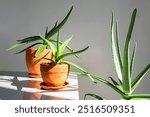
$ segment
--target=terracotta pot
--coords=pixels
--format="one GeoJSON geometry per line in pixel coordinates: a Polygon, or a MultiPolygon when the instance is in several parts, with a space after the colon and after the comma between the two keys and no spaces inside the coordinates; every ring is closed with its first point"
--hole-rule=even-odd
{"type": "Polygon", "coordinates": [[[48,58],[53,59],[53,57],[52,53],[50,49],[46,49],[38,56],[34,58],[32,57],[34,56],[37,49],[38,48],[30,48],[26,50],[26,64],[28,71],[29,78],[30,77],[35,78],[40,78],[41,77],[40,66],[41,63],[50,62],[47,60],[43,59],[37,63],[35,63],[35,61],[41,58],[48,58]]]}
{"type": "Polygon", "coordinates": [[[40,69],[41,69],[41,73],[43,81],[47,86],[57,87],[62,86],[64,85],[68,77],[70,69],[70,65],[66,64],[58,64],[54,65],[48,64],[44,63],[46,64],[41,64],[40,69]]]}

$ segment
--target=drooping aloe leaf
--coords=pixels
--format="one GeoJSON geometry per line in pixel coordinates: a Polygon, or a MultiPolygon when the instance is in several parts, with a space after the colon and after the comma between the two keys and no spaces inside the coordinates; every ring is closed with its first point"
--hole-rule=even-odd
{"type": "Polygon", "coordinates": [[[24,42],[29,43],[27,42],[32,42],[37,41],[42,39],[38,36],[30,36],[32,37],[28,37],[20,40],[16,40],[19,42],[24,42]]]}
{"type": "Polygon", "coordinates": [[[132,77],[133,67],[135,56],[137,44],[137,42],[134,47],[131,59],[130,66],[130,77],[132,81],[132,77]]]}
{"type": "MultiPolygon", "coordinates": [[[[114,31],[114,27],[113,14],[112,15],[111,29],[111,42],[113,57],[114,63],[118,77],[122,82],[122,73],[121,68],[122,66],[121,63],[122,65],[121,60],[119,53],[120,53],[119,48],[118,46],[118,50],[115,44],[114,31]]],[[[116,39],[118,42],[118,37],[116,39]]],[[[118,33],[117,34],[118,36],[118,33]]]]}
{"type": "Polygon", "coordinates": [[[27,50],[25,49],[28,49],[36,45],[41,44],[43,43],[38,42],[40,43],[37,43],[33,44],[28,47],[27,47],[24,49],[20,51],[15,53],[16,54],[22,53],[23,52],[27,50]]]}
{"type": "Polygon", "coordinates": [[[71,13],[73,8],[73,5],[70,10],[66,16],[61,23],[56,26],[56,27],[49,31],[45,38],[48,39],[52,36],[60,29],[61,29],[64,24],[65,24],[71,13]]]}
{"type": "Polygon", "coordinates": [[[85,93],[84,100],[85,100],[87,96],[90,96],[95,98],[99,100],[103,100],[105,99],[95,94],[87,93],[86,95],[85,93]]]}
{"type": "Polygon", "coordinates": [[[7,51],[11,50],[15,48],[26,44],[26,42],[19,42],[15,44],[6,49],[6,51],[7,51]]]}
{"type": "Polygon", "coordinates": [[[128,31],[128,33],[126,39],[124,50],[123,66],[123,73],[122,71],[123,75],[123,80],[122,84],[124,92],[128,94],[131,92],[131,82],[130,73],[129,58],[129,49],[130,41],[132,33],[132,32],[134,25],[135,20],[137,11],[137,9],[133,9],[135,10],[133,11],[131,19],[130,24],[128,31]]]}
{"type": "Polygon", "coordinates": [[[59,61],[65,57],[76,54],[86,51],[89,47],[88,45],[87,47],[81,50],[73,52],[63,54],[58,57],[56,61],[59,61]]]}
{"type": "Polygon", "coordinates": [[[45,45],[41,44],[37,50],[34,56],[35,57],[37,57],[39,55],[46,49],[47,45],[45,45]]]}
{"type": "Polygon", "coordinates": [[[63,60],[63,64],[64,63],[68,64],[75,68],[84,73],[87,73],[87,71],[86,71],[81,67],[78,65],[74,63],[69,61],[63,60]]]}
{"type": "Polygon", "coordinates": [[[134,91],[134,90],[138,85],[142,79],[150,69],[150,64],[148,64],[136,77],[132,82],[132,91],[134,91]]]}
{"type": "Polygon", "coordinates": [[[72,37],[72,35],[70,38],[63,42],[61,46],[60,47],[60,53],[61,55],[64,51],[66,47],[67,48],[69,42],[71,41],[72,37]]]}
{"type": "MultiPolygon", "coordinates": [[[[76,73],[76,75],[88,76],[94,83],[96,82],[93,78],[89,72],[88,74],[88,72],[78,65],[74,63],[69,61],[63,60],[63,64],[64,63],[68,64],[82,72],[83,73],[76,73]]],[[[73,73],[73,72],[72,71],[72,73],[73,73]]],[[[75,73],[75,72],[74,71],[74,73],[75,73]]]]}
{"type": "Polygon", "coordinates": [[[54,44],[50,41],[46,39],[41,35],[39,33],[39,35],[41,38],[41,40],[42,38],[44,42],[45,40],[46,44],[47,42],[50,47],[54,56],[55,56],[56,52],[56,48],[54,44]]]}

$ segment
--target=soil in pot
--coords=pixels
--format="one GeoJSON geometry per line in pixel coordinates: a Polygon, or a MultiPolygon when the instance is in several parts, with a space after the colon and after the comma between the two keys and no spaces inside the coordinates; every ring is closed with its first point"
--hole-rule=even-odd
{"type": "Polygon", "coordinates": [[[54,64],[44,63],[46,64],[41,64],[40,69],[41,69],[41,73],[43,81],[47,87],[48,86],[55,88],[53,87],[61,87],[61,86],[63,87],[66,82],[67,79],[69,74],[70,69],[70,65],[66,64],[54,64]]]}
{"type": "Polygon", "coordinates": [[[26,64],[28,72],[29,77],[36,78],[41,78],[40,65],[42,63],[48,62],[48,60],[42,59],[40,58],[49,58],[53,59],[53,57],[52,53],[50,49],[45,49],[39,56],[35,57],[34,56],[37,49],[38,48],[30,48],[26,50],[26,64]],[[38,63],[35,63],[36,60],[38,60],[41,59],[38,63]]]}

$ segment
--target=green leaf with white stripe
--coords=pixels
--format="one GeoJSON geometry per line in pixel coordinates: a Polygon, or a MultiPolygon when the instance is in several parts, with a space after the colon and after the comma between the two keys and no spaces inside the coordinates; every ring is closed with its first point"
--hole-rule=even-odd
{"type": "Polygon", "coordinates": [[[132,82],[132,92],[133,92],[140,82],[144,77],[146,74],[150,69],[150,63],[136,76],[136,77],[132,82]]]}
{"type": "Polygon", "coordinates": [[[34,56],[35,57],[39,56],[46,48],[48,46],[46,45],[41,44],[37,50],[34,56]]]}
{"type": "MultiPolygon", "coordinates": [[[[119,53],[120,53],[119,49],[119,45],[118,47],[117,45],[118,49],[116,48],[114,34],[114,26],[113,15],[112,13],[112,17],[111,30],[111,44],[113,56],[114,63],[118,77],[122,82],[122,78],[121,65],[122,67],[121,62],[119,62],[121,58],[120,57],[119,53]]],[[[116,41],[117,39],[118,41],[118,36],[117,37],[116,41]]],[[[117,34],[118,35],[118,31],[117,34]]]]}
{"type": "Polygon", "coordinates": [[[135,58],[136,49],[137,45],[137,43],[135,43],[132,55],[130,65],[130,77],[132,81],[132,79],[133,67],[134,62],[135,58]]]}
{"type": "Polygon", "coordinates": [[[69,42],[71,41],[72,37],[72,36],[64,42],[62,44],[60,47],[60,52],[62,55],[64,51],[67,47],[69,42]]]}
{"type": "Polygon", "coordinates": [[[128,32],[126,39],[124,50],[123,66],[123,72],[122,70],[123,76],[123,80],[122,85],[123,89],[126,94],[130,94],[131,92],[131,85],[130,70],[129,55],[129,49],[131,37],[133,29],[136,16],[137,9],[133,9],[135,10],[133,11],[129,27],[128,32]]]}
{"type": "Polygon", "coordinates": [[[45,40],[46,44],[47,42],[50,47],[54,56],[56,55],[56,52],[57,50],[54,44],[50,41],[46,39],[41,35],[39,33],[39,35],[43,40],[44,42],[45,40]]]}

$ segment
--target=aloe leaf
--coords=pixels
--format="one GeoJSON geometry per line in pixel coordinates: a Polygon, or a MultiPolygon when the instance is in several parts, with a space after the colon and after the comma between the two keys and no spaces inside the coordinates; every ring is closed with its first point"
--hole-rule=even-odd
{"type": "Polygon", "coordinates": [[[65,49],[66,48],[67,48],[68,43],[71,41],[72,37],[72,36],[64,42],[62,44],[60,47],[60,53],[63,53],[65,49]]]}
{"type": "Polygon", "coordinates": [[[118,22],[116,22],[116,44],[117,52],[119,63],[121,70],[121,72],[123,67],[122,63],[122,59],[119,45],[119,35],[118,22]]]}
{"type": "Polygon", "coordinates": [[[15,44],[6,49],[6,51],[7,51],[11,50],[15,48],[26,44],[26,42],[19,42],[15,44]]]}
{"type": "Polygon", "coordinates": [[[128,95],[128,99],[132,100],[135,99],[139,99],[137,100],[142,99],[150,99],[150,94],[133,94],[129,96],[128,95]]]}
{"type": "Polygon", "coordinates": [[[148,64],[136,77],[132,82],[132,91],[134,91],[137,86],[146,74],[150,69],[150,64],[148,64]]]}
{"type": "Polygon", "coordinates": [[[130,77],[132,81],[132,79],[133,67],[135,56],[137,44],[137,42],[134,47],[131,59],[130,66],[130,77]]]}
{"type": "Polygon", "coordinates": [[[63,64],[64,63],[68,64],[75,68],[84,73],[87,73],[87,71],[86,71],[81,67],[78,65],[74,63],[69,61],[63,60],[63,64]]]}
{"type": "Polygon", "coordinates": [[[37,57],[39,55],[46,49],[47,45],[45,45],[41,44],[37,50],[34,56],[35,57],[37,57]]]}
{"type": "Polygon", "coordinates": [[[122,84],[122,82],[119,78],[118,80],[120,84],[121,86],[122,84]]]}
{"type": "Polygon", "coordinates": [[[130,24],[128,31],[128,33],[126,39],[124,50],[123,66],[123,73],[122,71],[123,75],[123,82],[122,83],[123,89],[128,95],[131,91],[131,82],[130,73],[129,58],[129,49],[130,41],[132,33],[132,31],[133,29],[136,16],[137,9],[133,9],[135,10],[133,11],[131,19],[130,24]]]}
{"type": "MultiPolygon", "coordinates": [[[[111,44],[112,48],[113,58],[116,70],[118,77],[122,82],[122,73],[121,68],[122,70],[121,66],[122,67],[121,59],[119,53],[120,53],[119,49],[119,45],[117,48],[115,44],[114,31],[114,25],[113,21],[114,23],[113,19],[113,15],[112,13],[112,17],[111,30],[111,44]]],[[[118,36],[117,36],[116,40],[118,40],[118,36]]],[[[118,33],[116,34],[118,35],[118,33]]],[[[118,41],[117,42],[118,44],[118,41]]]]}
{"type": "Polygon", "coordinates": [[[56,48],[55,45],[48,40],[43,37],[43,36],[39,34],[39,35],[43,40],[44,41],[49,45],[51,49],[54,56],[55,56],[56,52],[56,48]]]}
{"type": "Polygon", "coordinates": [[[114,85],[120,85],[111,77],[109,77],[114,85]]]}
{"type": "MultiPolygon", "coordinates": [[[[54,26],[49,32],[50,32],[56,28],[58,22],[56,21],[55,25],[54,26]]],[[[46,28],[45,39],[47,37],[48,33],[48,27],[46,28]]]]}
{"type": "Polygon", "coordinates": [[[20,51],[15,53],[16,54],[22,53],[23,52],[27,50],[25,49],[28,49],[36,45],[41,44],[43,43],[38,42],[40,43],[37,43],[33,44],[26,48],[20,51]]]}
{"type": "MultiPolygon", "coordinates": [[[[82,73],[80,72],[70,72],[70,75],[74,75],[83,76],[87,76],[95,83],[97,83],[93,78],[90,73],[89,73],[86,71],[82,71],[82,73]]],[[[72,64],[71,66],[73,66],[72,64]]],[[[74,63],[73,62],[73,64],[74,64],[74,63]]]]}
{"type": "Polygon", "coordinates": [[[58,29],[57,40],[57,48],[56,55],[56,59],[60,54],[60,42],[59,44],[60,40],[60,31],[58,29]]]}
{"type": "MultiPolygon", "coordinates": [[[[68,46],[65,47],[71,52],[74,52],[72,48],[68,46]]],[[[52,42],[58,42],[56,40],[52,39],[48,40],[52,42]]],[[[79,58],[80,57],[76,54],[75,53],[75,57],[79,58]]],[[[60,41],[60,44],[64,43],[60,41]]]]}
{"type": "Polygon", "coordinates": [[[126,94],[119,88],[108,81],[103,78],[93,75],[91,75],[95,81],[96,80],[97,80],[105,84],[113,89],[121,95],[122,95],[126,94]]]}
{"type": "Polygon", "coordinates": [[[45,38],[48,32],[48,25],[46,28],[45,36],[45,38]]]}
{"type": "Polygon", "coordinates": [[[59,26],[57,26],[48,32],[48,33],[45,38],[48,39],[52,36],[60,29],[61,29],[61,27],[65,24],[71,13],[73,8],[73,5],[70,10],[66,16],[60,24],[57,25],[59,26]]]}
{"type": "MultiPolygon", "coordinates": [[[[63,60],[64,63],[68,64],[82,72],[83,73],[77,73],[77,75],[81,75],[88,76],[95,84],[95,81],[91,75],[91,74],[88,73],[88,72],[78,65],[72,62],[63,60]]],[[[73,73],[73,72],[72,71],[72,73],[73,73]]],[[[75,72],[74,71],[74,73],[75,73],[75,72]]]]}
{"type": "Polygon", "coordinates": [[[114,85],[119,89],[122,91],[122,87],[119,83],[118,85],[118,81],[117,83],[112,77],[109,77],[114,85]]]}
{"type": "Polygon", "coordinates": [[[42,39],[38,36],[30,36],[32,37],[28,37],[20,40],[16,40],[19,42],[32,42],[37,41],[42,39]]]}
{"type": "Polygon", "coordinates": [[[86,95],[85,93],[84,100],[85,100],[87,96],[90,96],[95,98],[99,100],[103,100],[105,99],[95,94],[87,93],[86,95]]]}
{"type": "Polygon", "coordinates": [[[56,57],[57,60],[55,61],[59,61],[65,57],[69,56],[80,53],[86,51],[89,47],[88,45],[87,47],[81,50],[77,51],[64,54],[60,55],[57,59],[56,57]]]}

